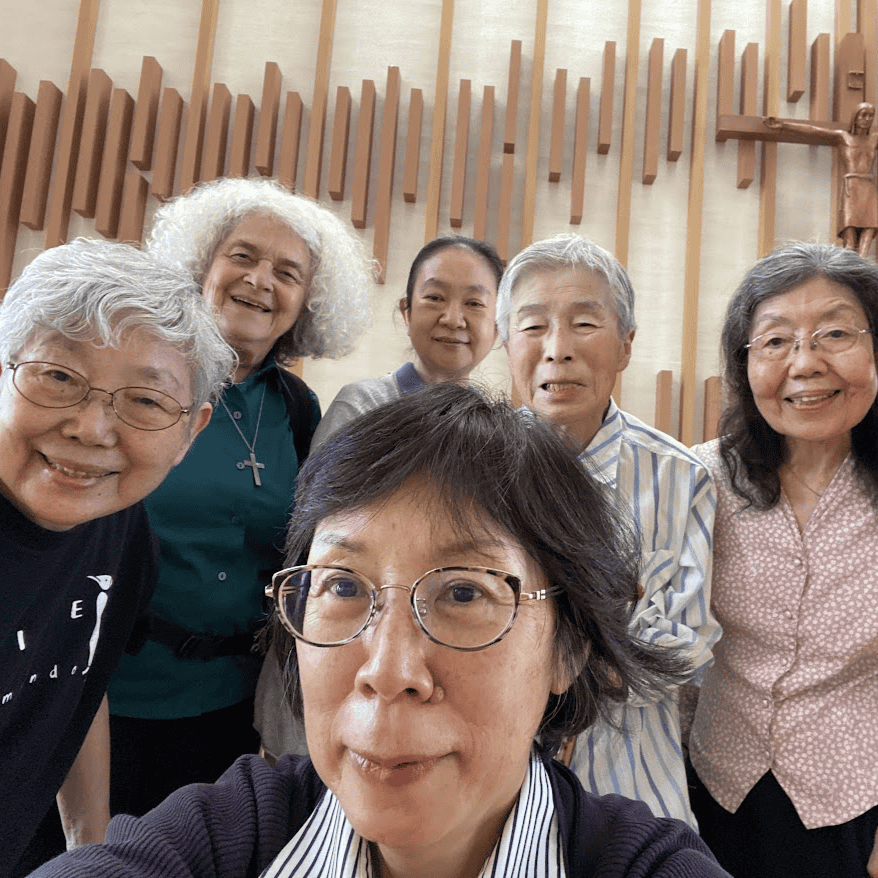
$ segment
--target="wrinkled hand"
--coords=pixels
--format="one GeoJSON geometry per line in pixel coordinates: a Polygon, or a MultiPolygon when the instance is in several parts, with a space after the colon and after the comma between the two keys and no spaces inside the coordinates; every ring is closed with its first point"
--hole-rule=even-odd
{"type": "Polygon", "coordinates": [[[872,878],[878,878],[878,830],[876,830],[875,838],[871,854],[867,863],[867,874],[872,878]]]}
{"type": "Polygon", "coordinates": [[[764,117],[763,121],[766,126],[774,129],[782,127],[782,124],[778,118],[773,116],[764,117]]]}

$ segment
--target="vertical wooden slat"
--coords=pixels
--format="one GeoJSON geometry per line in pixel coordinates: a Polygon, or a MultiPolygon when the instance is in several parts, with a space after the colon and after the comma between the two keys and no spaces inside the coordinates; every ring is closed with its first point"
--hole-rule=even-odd
{"type": "Polygon", "coordinates": [[[379,284],[385,283],[389,241],[393,180],[395,161],[401,81],[399,67],[391,66],[388,70],[382,125],[378,176],[376,188],[376,205],[373,244],[373,255],[379,264],[376,279],[379,284]]]}
{"type": "Polygon", "coordinates": [[[452,174],[451,197],[449,220],[451,227],[460,228],[462,224],[467,164],[467,156],[471,103],[471,81],[463,78],[460,82],[458,101],[456,134],[452,174]]]}
{"type": "Polygon", "coordinates": [[[655,417],[654,424],[655,428],[670,435],[672,426],[672,391],[673,373],[669,370],[662,370],[657,374],[656,383],[655,417]]]}
{"type": "Polygon", "coordinates": [[[706,379],[704,387],[704,397],[703,442],[710,441],[718,437],[719,422],[722,408],[722,382],[720,376],[712,376],[706,379]]]}
{"type": "Polygon", "coordinates": [[[830,34],[822,33],[813,41],[811,53],[810,101],[809,118],[815,121],[830,121],[830,108],[829,104],[830,88],[830,34]]]}
{"type": "Polygon", "coordinates": [[[210,181],[223,176],[225,171],[226,158],[231,110],[231,94],[227,86],[222,83],[215,83],[208,116],[200,178],[204,181],[210,181]]]}
{"type": "MultiPolygon", "coordinates": [[[[781,0],[767,0],[766,28],[765,71],[763,87],[764,104],[763,109],[765,115],[779,115],[780,85],[781,0]]],[[[758,242],[760,257],[768,253],[774,247],[775,227],[777,164],[777,143],[765,142],[762,146],[762,154],[760,184],[760,204],[758,242]]]]}
{"type": "Polygon", "coordinates": [[[306,158],[305,176],[303,188],[304,194],[316,199],[319,195],[329,84],[336,12],[336,0],[323,0],[322,6],[314,89],[311,107],[311,113],[306,158]]]}
{"type": "Polygon", "coordinates": [[[836,45],[834,79],[834,116],[837,121],[848,125],[852,115],[858,105],[864,99],[862,86],[865,83],[857,82],[856,88],[852,85],[847,74],[850,70],[864,73],[865,47],[862,33],[847,33],[842,35],[836,45]]]}
{"type": "Polygon", "coordinates": [[[254,161],[255,168],[262,176],[271,176],[273,172],[280,97],[282,84],[282,75],[278,64],[274,62],[267,62],[265,68],[262,95],[260,106],[258,129],[254,161]]]}
{"type": "Polygon", "coordinates": [[[405,156],[403,190],[404,200],[409,203],[415,203],[417,194],[420,154],[420,148],[424,103],[422,90],[413,88],[411,92],[409,108],[405,156]]]}
{"type": "Polygon", "coordinates": [[[535,220],[537,176],[538,171],[540,126],[542,111],[542,101],[548,10],[548,0],[537,0],[537,8],[531,78],[531,96],[529,112],[527,149],[525,162],[524,185],[524,194],[522,212],[521,247],[525,248],[532,243],[535,220]]]}
{"type": "Polygon", "coordinates": [[[449,76],[454,0],[442,0],[442,6],[434,104],[431,133],[431,143],[427,198],[425,216],[425,242],[437,237],[441,190],[449,76]]]}
{"type": "MultiPolygon", "coordinates": [[[[640,37],[641,0],[629,0],[623,108],[623,117],[618,185],[616,230],[615,235],[615,256],[623,266],[627,266],[630,230],[631,203],[635,146],[635,121],[640,37]]],[[[618,403],[621,386],[622,373],[617,373],[615,396],[618,403]]]]}
{"type": "Polygon", "coordinates": [[[134,165],[141,170],[151,170],[163,71],[155,58],[151,56],[144,56],[142,63],[140,81],[133,122],[129,158],[134,165]]]}
{"type": "Polygon", "coordinates": [[[45,223],[46,211],[53,157],[61,109],[62,93],[53,83],[43,79],[39,85],[30,144],[30,151],[25,178],[21,210],[21,223],[33,230],[42,230],[45,223]]]}
{"type": "Polygon", "coordinates": [[[11,101],[0,169],[0,299],[9,285],[14,260],[25,175],[35,111],[35,103],[23,93],[14,93],[11,101]]]}
{"type": "Polygon", "coordinates": [[[875,104],[878,72],[878,9],[874,0],[857,0],[857,8],[858,30],[863,36],[865,48],[865,87],[864,100],[875,104]]]}
{"type": "Polygon", "coordinates": [[[807,14],[807,0],[791,0],[789,7],[788,77],[787,88],[787,101],[796,103],[804,94],[806,83],[807,41],[806,36],[807,14]]]}
{"type": "Polygon", "coordinates": [[[169,199],[173,194],[183,107],[183,101],[176,89],[168,87],[164,89],[157,123],[152,190],[154,196],[162,201],[169,199]]]}
{"type": "Polygon", "coordinates": [[[71,209],[85,218],[94,217],[100,167],[103,154],[112,82],[103,70],[93,69],[90,74],[87,89],[77,167],[71,203],[71,209]]]}
{"type": "Polygon", "coordinates": [[[710,0],[698,0],[696,34],[695,72],[692,127],[692,140],[687,215],[683,310],[681,319],[682,333],[680,388],[680,413],[679,426],[680,440],[687,446],[694,444],[696,397],[697,336],[703,213],[705,159],[705,139],[707,120],[707,88],[710,70],[710,27],[711,7],[710,0]]]}
{"type": "Polygon", "coordinates": [[[566,100],[566,91],[567,69],[559,68],[556,72],[553,95],[553,105],[549,160],[549,182],[560,182],[563,166],[563,154],[566,100]]]}
{"type": "Polygon", "coordinates": [[[95,230],[109,238],[115,238],[118,230],[122,194],[134,106],[133,99],[126,90],[118,88],[113,90],[108,117],[107,131],[95,212],[95,230]]]}
{"type": "Polygon", "coordinates": [[[615,86],[615,69],[616,47],[615,41],[608,41],[605,45],[603,57],[601,95],[600,99],[597,150],[599,154],[608,154],[612,140],[613,112],[613,101],[615,86]]]}
{"type": "Polygon", "coordinates": [[[497,252],[504,266],[508,261],[510,256],[511,209],[514,180],[514,154],[504,153],[502,157],[500,191],[498,213],[497,252]]]}
{"type": "Polygon", "coordinates": [[[735,30],[725,30],[719,42],[718,49],[717,72],[717,95],[716,118],[718,128],[720,116],[734,114],[735,66],[735,30]]]}
{"type": "Polygon", "coordinates": [[[511,44],[505,121],[504,128],[504,141],[503,145],[504,153],[514,153],[517,129],[517,118],[520,84],[522,53],[522,42],[514,39],[511,44]]]}
{"type": "Polygon", "coordinates": [[[228,176],[233,177],[245,177],[249,176],[251,146],[253,137],[254,117],[255,110],[253,101],[247,94],[239,94],[236,100],[234,120],[232,130],[232,141],[229,159],[229,169],[228,176]]]}
{"type": "Polygon", "coordinates": [[[590,78],[580,78],[577,93],[571,195],[570,223],[577,225],[581,223],[583,214],[588,129],[590,110],[590,78]]]}
{"type": "Polygon", "coordinates": [[[280,153],[278,157],[278,180],[293,191],[296,185],[303,103],[299,93],[291,91],[286,95],[280,153]]]}
{"type": "Polygon", "coordinates": [[[118,232],[118,241],[138,243],[142,240],[146,204],[149,192],[149,185],[147,180],[132,166],[127,170],[123,189],[121,211],[118,232]]]}
{"type": "Polygon", "coordinates": [[[328,192],[333,200],[342,200],[344,197],[351,109],[351,97],[349,89],[345,86],[339,86],[337,91],[328,179],[328,192]]]}
{"type": "Polygon", "coordinates": [[[661,122],[661,107],[664,39],[654,38],[650,49],[648,59],[648,73],[643,155],[642,183],[647,184],[653,183],[657,175],[658,168],[659,142],[661,122]]]}
{"type": "Polygon", "coordinates": [[[16,78],[16,72],[6,59],[0,59],[0,156],[2,156],[5,144],[5,138],[9,123],[16,78]]]}
{"type": "Polygon", "coordinates": [[[491,147],[493,132],[494,105],[495,99],[493,86],[485,86],[483,91],[478,158],[476,176],[473,227],[473,234],[476,239],[484,241],[487,237],[487,221],[491,155],[491,147]]]}
{"type": "Polygon", "coordinates": [[[684,142],[684,133],[687,49],[680,48],[675,53],[672,61],[669,102],[667,161],[676,162],[682,154],[684,142]]]}
{"type": "MultiPolygon", "coordinates": [[[[45,240],[46,247],[53,247],[67,240],[71,203],[81,132],[81,124],[88,78],[91,65],[100,0],[80,0],[78,19],[69,78],[60,129],[45,240]]],[[[24,195],[27,200],[27,182],[24,195]]]]}
{"type": "MultiPolygon", "coordinates": [[[[756,114],[757,108],[758,62],[758,43],[749,43],[742,54],[741,72],[740,111],[742,115],[752,116],[756,114]]],[[[755,140],[739,140],[738,145],[737,180],[737,188],[742,189],[748,188],[755,178],[755,168],[756,144],[755,140]]]]}
{"type": "Polygon", "coordinates": [[[366,227],[373,134],[376,93],[374,80],[363,80],[361,91],[360,108],[357,126],[357,134],[351,204],[351,222],[355,228],[362,229],[366,227]]]}
{"type": "Polygon", "coordinates": [[[204,133],[217,22],[219,0],[202,0],[201,14],[198,39],[193,72],[193,80],[189,105],[180,174],[180,191],[185,193],[198,181],[201,165],[204,133]]]}

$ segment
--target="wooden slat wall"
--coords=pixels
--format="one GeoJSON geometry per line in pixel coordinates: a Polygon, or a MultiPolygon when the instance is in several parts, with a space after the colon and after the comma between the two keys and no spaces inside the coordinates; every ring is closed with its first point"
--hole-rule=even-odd
{"type": "Polygon", "coordinates": [[[412,88],[410,97],[404,171],[403,193],[405,202],[416,203],[420,160],[420,146],[422,129],[424,102],[422,89],[412,88]]]}
{"type": "Polygon", "coordinates": [[[262,96],[260,105],[258,134],[254,156],[254,166],[259,173],[264,176],[272,176],[274,167],[274,159],[278,120],[279,107],[282,84],[282,76],[279,65],[274,62],[267,62],[265,67],[262,96]]]}
{"type": "Polygon", "coordinates": [[[471,104],[471,80],[465,79],[460,82],[458,101],[456,135],[452,173],[451,202],[450,208],[449,223],[452,228],[461,228],[463,223],[463,211],[464,203],[471,104]]]}
{"type": "Polygon", "coordinates": [[[112,86],[111,80],[103,70],[93,69],[90,74],[87,89],[77,167],[71,204],[71,209],[85,218],[93,218],[95,214],[98,184],[104,145],[112,86]]]}
{"type": "Polygon", "coordinates": [[[21,222],[30,229],[38,231],[44,228],[54,150],[60,116],[62,97],[61,91],[51,82],[45,80],[40,83],[36,103],[32,133],[21,208],[21,222]]]}
{"type": "MultiPolygon", "coordinates": [[[[46,247],[52,247],[66,241],[77,161],[86,91],[92,59],[100,0],[80,0],[79,12],[69,79],[61,126],[60,141],[57,148],[54,180],[45,240],[46,247]]],[[[25,181],[25,202],[28,197],[27,181],[25,181]]]]}
{"type": "Polygon", "coordinates": [[[282,137],[280,154],[278,162],[278,180],[291,189],[295,189],[296,184],[303,106],[302,100],[298,92],[290,91],[286,96],[282,137]]]}
{"type": "MultiPolygon", "coordinates": [[[[107,237],[139,240],[150,196],[165,200],[200,180],[223,175],[274,175],[291,189],[297,187],[303,118],[308,120],[301,191],[319,199],[337,0],[322,0],[314,89],[307,107],[298,92],[287,92],[278,144],[282,76],[278,63],[266,61],[259,106],[249,94],[238,95],[233,116],[229,89],[210,80],[220,0],[203,0],[189,105],[174,88],[162,89],[163,69],[152,55],[142,59],[137,101],[91,64],[99,0],[81,0],[66,101],[55,84],[42,81],[35,100],[14,92],[17,71],[0,58],[0,223],[4,236],[0,257],[0,282],[11,272],[19,224],[46,232],[46,244],[66,239],[71,208],[107,237]],[[181,141],[183,112],[188,122],[181,141]]],[[[454,1],[444,0],[437,18],[439,40],[429,156],[423,157],[427,177],[424,237],[436,235],[443,206],[451,229],[464,227],[466,205],[473,204],[473,235],[485,239],[491,234],[488,217],[496,217],[496,245],[504,262],[532,240],[539,185],[570,178],[570,223],[583,222],[592,77],[581,76],[583,60],[556,70],[549,97],[543,79],[550,10],[548,0],[532,0],[536,15],[533,42],[512,39],[502,130],[495,139],[495,86],[461,78],[454,126],[450,184],[443,194],[448,86],[452,54],[454,1]],[[523,87],[529,95],[526,142],[522,151],[520,98],[523,87]],[[470,126],[478,123],[477,165],[469,174],[470,126]],[[575,112],[567,113],[567,75],[576,75],[575,112]],[[541,126],[543,99],[552,100],[551,125],[541,126]],[[547,178],[538,179],[540,154],[548,154],[547,178]],[[481,106],[474,107],[473,89],[482,88],[481,106]],[[573,137],[573,153],[565,157],[565,138],[573,137]]],[[[605,41],[602,60],[591,59],[591,68],[600,67],[596,151],[620,151],[614,252],[624,265],[629,256],[635,142],[643,138],[642,186],[652,184],[665,169],[659,161],[659,139],[665,111],[668,127],[667,162],[677,161],[685,149],[687,50],[672,53],[668,107],[663,109],[664,39],[650,33],[645,95],[637,96],[642,0],[629,0],[623,82],[616,75],[617,42],[605,41]],[[617,83],[623,88],[621,137],[614,143],[613,120],[617,83]]],[[[423,89],[411,88],[405,119],[400,120],[402,71],[391,66],[382,95],[371,80],[364,80],[357,114],[351,187],[346,179],[354,101],[349,86],[338,84],[326,188],[335,201],[351,200],[351,225],[364,230],[374,215],[373,252],[385,277],[390,241],[394,170],[399,124],[406,126],[401,200],[417,202],[425,105],[423,89]],[[381,132],[374,132],[376,105],[383,105],[381,132]],[[372,168],[373,138],[380,137],[378,163],[372,168]]],[[[697,324],[705,142],[707,72],[711,66],[710,0],[698,0],[684,292],[679,434],[684,441],[694,440],[697,324]]],[[[807,0],[788,0],[787,82],[780,81],[781,0],[767,0],[765,45],[748,44],[740,58],[740,115],[778,114],[781,95],[790,103],[803,97],[808,69],[807,0]],[[763,56],[761,113],[757,105],[760,50],[763,56]]],[[[878,6],[867,0],[836,1],[836,65],[845,51],[865,52],[864,96],[875,100],[878,6]]],[[[773,247],[777,168],[776,145],[739,139],[737,186],[744,189],[754,181],[756,151],[760,153],[758,250],[762,253],[773,247]]],[[[831,119],[832,41],[823,33],[812,44],[810,54],[810,117],[818,122],[831,119]]],[[[726,30],[715,48],[717,69],[717,117],[735,115],[735,32],[726,30]]],[[[668,424],[672,376],[664,369],[658,384],[663,424],[668,424]]],[[[709,427],[708,384],[705,388],[705,436],[709,427]]]]}
{"type": "Polygon", "coordinates": [[[331,146],[328,180],[328,193],[333,200],[339,201],[344,199],[351,109],[351,99],[350,90],[345,86],[339,86],[337,90],[331,146]]]}
{"type": "Polygon", "coordinates": [[[138,170],[151,171],[163,71],[155,58],[151,56],[144,56],[142,64],[140,81],[133,122],[129,158],[138,170]]]}
{"type": "Polygon", "coordinates": [[[219,0],[202,0],[201,16],[187,120],[180,175],[180,192],[186,192],[198,181],[200,173],[203,141],[215,41],[219,0]]]}

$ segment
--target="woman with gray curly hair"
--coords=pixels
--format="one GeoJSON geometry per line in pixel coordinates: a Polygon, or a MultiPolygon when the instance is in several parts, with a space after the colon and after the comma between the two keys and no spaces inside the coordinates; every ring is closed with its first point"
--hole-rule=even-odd
{"type": "Polygon", "coordinates": [[[253,653],[254,632],[262,615],[261,589],[281,561],[282,533],[292,505],[295,480],[320,416],[318,400],[301,380],[283,367],[299,357],[338,357],[348,352],[366,323],[370,266],[356,237],[331,212],[269,180],[222,179],[195,189],[160,208],[146,246],[152,255],[191,274],[214,309],[222,335],[239,356],[233,384],[225,389],[212,422],[177,472],[148,499],[147,507],[162,548],[162,561],[152,609],[151,638],[137,657],[126,657],[111,685],[113,748],[113,812],[142,814],[184,783],[215,780],[230,760],[259,746],[253,726],[253,702],[260,661],[253,653]]]}

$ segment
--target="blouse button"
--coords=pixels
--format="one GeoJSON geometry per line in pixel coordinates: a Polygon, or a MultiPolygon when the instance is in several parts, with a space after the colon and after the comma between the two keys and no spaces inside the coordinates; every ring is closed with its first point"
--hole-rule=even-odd
{"type": "Polygon", "coordinates": [[[231,517],[231,523],[234,525],[240,525],[241,523],[241,519],[239,516],[235,515],[231,517]]]}
{"type": "Polygon", "coordinates": [[[227,577],[227,576],[226,572],[222,571],[220,571],[217,576],[218,580],[221,581],[225,581],[227,577]]]}
{"type": "Polygon", "coordinates": [[[238,411],[233,411],[232,415],[235,420],[240,420],[242,417],[242,412],[238,411]]]}
{"type": "Polygon", "coordinates": [[[800,557],[796,557],[793,561],[794,565],[798,567],[801,567],[804,563],[802,558],[800,557]]]}

